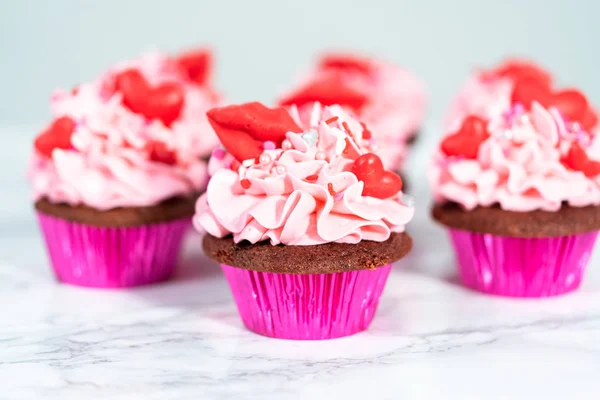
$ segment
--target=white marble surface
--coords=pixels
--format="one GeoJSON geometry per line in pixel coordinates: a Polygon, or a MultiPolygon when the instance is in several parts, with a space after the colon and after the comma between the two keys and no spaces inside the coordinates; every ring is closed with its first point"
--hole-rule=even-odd
{"type": "Polygon", "coordinates": [[[198,255],[199,236],[190,235],[177,277],[169,283],[127,291],[102,291],[77,288],[56,283],[51,276],[21,172],[29,143],[13,137],[29,135],[13,129],[0,131],[0,151],[0,329],[0,399],[262,399],[566,399],[599,399],[600,393],[600,255],[597,250],[583,286],[576,294],[545,300],[517,300],[483,296],[460,287],[454,275],[453,260],[443,231],[427,220],[428,203],[423,170],[428,141],[420,142],[411,162],[411,184],[419,200],[420,213],[409,230],[417,243],[412,255],[394,268],[382,299],[378,313],[369,331],[352,337],[322,342],[299,342],[267,339],[244,330],[225,282],[217,266],[198,255]]]}

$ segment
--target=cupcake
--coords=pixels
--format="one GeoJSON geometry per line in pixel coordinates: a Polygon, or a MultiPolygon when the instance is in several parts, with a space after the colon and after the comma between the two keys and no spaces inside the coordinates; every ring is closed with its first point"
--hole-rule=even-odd
{"type": "Polygon", "coordinates": [[[379,154],[386,168],[399,171],[407,154],[407,144],[415,138],[423,121],[425,108],[425,94],[423,84],[409,71],[387,62],[358,55],[338,53],[330,53],[324,55],[318,60],[317,64],[297,86],[278,100],[280,105],[288,106],[293,104],[297,106],[301,117],[310,112],[312,103],[318,102],[325,106],[339,104],[369,126],[369,128],[380,147],[379,154]]]}
{"type": "Polygon", "coordinates": [[[55,274],[60,281],[76,285],[95,287],[127,287],[157,282],[168,278],[174,269],[184,234],[189,227],[196,199],[207,185],[207,157],[218,142],[205,116],[206,110],[216,105],[218,100],[212,91],[187,75],[174,59],[153,55],[114,68],[95,81],[83,84],[68,92],[58,91],[52,97],[51,103],[54,120],[36,137],[29,170],[37,215],[55,274]]]}
{"type": "MultiPolygon", "coordinates": [[[[523,102],[530,102],[533,98],[546,107],[552,105],[552,101],[545,95],[539,95],[549,91],[554,85],[554,80],[550,72],[533,62],[520,59],[508,59],[494,68],[486,70],[476,70],[467,81],[450,107],[445,124],[446,131],[456,131],[466,116],[475,115],[487,120],[500,116],[508,110],[512,104],[523,102]]],[[[595,130],[598,121],[596,113],[591,111],[581,119],[580,123],[586,131],[595,130]]]]}
{"type": "Polygon", "coordinates": [[[466,286],[485,293],[518,297],[539,297],[556,295],[573,291],[579,286],[600,227],[600,137],[588,129],[597,118],[584,95],[575,89],[555,90],[549,87],[541,91],[539,83],[521,83],[513,89],[509,105],[503,113],[469,115],[464,118],[457,130],[449,133],[442,141],[429,173],[435,201],[433,216],[436,221],[449,228],[451,240],[456,251],[460,276],[466,286]]]}
{"type": "Polygon", "coordinates": [[[212,176],[206,192],[198,201],[193,222],[196,228],[207,232],[203,241],[204,252],[212,259],[221,264],[244,324],[252,331],[270,337],[290,339],[327,339],[350,335],[366,329],[372,320],[392,264],[410,252],[412,241],[404,230],[414,213],[411,199],[402,193],[402,180],[395,173],[385,170],[379,157],[371,151],[373,140],[366,135],[367,129],[338,106],[324,107],[315,106],[308,122],[303,121],[295,107],[269,109],[258,102],[210,110],[208,117],[224,148],[213,156],[211,163],[221,165],[212,176]]]}

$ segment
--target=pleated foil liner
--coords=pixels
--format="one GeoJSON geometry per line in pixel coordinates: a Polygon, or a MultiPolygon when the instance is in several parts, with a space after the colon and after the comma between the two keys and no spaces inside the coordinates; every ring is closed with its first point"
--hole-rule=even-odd
{"type": "Polygon", "coordinates": [[[38,212],[38,219],[46,244],[48,254],[57,279],[63,282],[79,286],[102,288],[119,288],[143,285],[164,281],[170,277],[176,266],[184,235],[190,225],[190,219],[186,218],[168,222],[132,227],[99,227],[69,221],[38,212]]]}
{"type": "Polygon", "coordinates": [[[242,320],[248,329],[258,334],[274,338],[304,340],[314,340],[331,339],[351,335],[367,329],[375,314],[384,287],[391,269],[391,264],[374,270],[366,270],[325,274],[282,274],[252,271],[225,265],[221,265],[227,279],[242,320]]]}
{"type": "Polygon", "coordinates": [[[451,229],[450,234],[457,257],[459,273],[464,284],[468,287],[487,294],[515,297],[543,297],[559,295],[570,292],[578,288],[590,258],[598,232],[551,238],[517,238],[475,233],[455,229],[451,229]]]}

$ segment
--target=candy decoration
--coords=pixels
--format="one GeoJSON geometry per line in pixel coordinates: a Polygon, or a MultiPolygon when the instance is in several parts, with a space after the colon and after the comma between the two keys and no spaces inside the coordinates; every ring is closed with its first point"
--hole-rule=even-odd
{"type": "Polygon", "coordinates": [[[584,149],[576,142],[574,142],[565,158],[562,160],[565,165],[570,168],[574,170],[583,172],[587,177],[592,178],[600,175],[600,162],[589,159],[584,149]]]}
{"type": "Polygon", "coordinates": [[[357,158],[354,162],[352,167],[352,171],[360,181],[365,184],[361,195],[385,199],[394,196],[402,189],[402,180],[397,174],[391,171],[386,171],[380,158],[376,155],[372,153],[367,153],[357,158]]]}
{"type": "Polygon", "coordinates": [[[285,139],[287,132],[299,133],[303,131],[283,107],[271,109],[257,102],[253,102],[240,105],[235,105],[209,110],[207,114],[209,121],[226,150],[241,162],[245,160],[258,158],[263,152],[265,142],[270,141],[280,146],[285,139]]]}
{"type": "Polygon", "coordinates": [[[170,82],[159,85],[155,87],[151,87],[144,77],[141,72],[135,69],[130,69],[119,74],[116,79],[116,89],[123,94],[123,104],[132,111],[140,114],[151,120],[157,119],[162,121],[166,126],[170,126],[179,116],[184,104],[184,96],[182,88],[176,83],[170,82]]]}
{"type": "Polygon", "coordinates": [[[192,82],[198,85],[205,85],[209,79],[212,68],[212,55],[210,51],[206,49],[198,49],[183,53],[176,59],[176,63],[186,78],[187,78],[192,82]]]}
{"type": "Polygon", "coordinates": [[[295,104],[299,106],[309,103],[318,102],[325,106],[337,104],[350,107],[354,110],[359,110],[367,101],[367,96],[351,87],[348,86],[338,74],[330,74],[319,80],[314,81],[301,88],[284,99],[280,100],[280,104],[287,106],[295,104]]]}
{"type": "Polygon", "coordinates": [[[342,70],[350,72],[356,72],[364,74],[370,74],[372,71],[373,65],[370,60],[346,54],[330,54],[322,56],[318,67],[325,69],[331,69],[342,70]]]}
{"type": "Polygon", "coordinates": [[[177,163],[176,153],[168,148],[165,143],[157,141],[151,140],[145,145],[145,149],[148,153],[149,158],[151,161],[158,162],[169,165],[173,165],[177,163]]]}
{"type": "Polygon", "coordinates": [[[524,80],[537,82],[536,84],[547,87],[550,87],[552,82],[552,77],[549,72],[531,62],[519,60],[509,60],[496,69],[488,72],[484,72],[484,77],[495,77],[508,78],[512,80],[516,83],[524,80]]]}
{"type": "Polygon", "coordinates": [[[441,151],[448,156],[463,157],[470,159],[476,159],[478,154],[479,148],[482,143],[490,137],[489,133],[487,129],[487,122],[480,117],[471,115],[465,118],[461,127],[457,132],[445,138],[441,144],[441,151]]]}
{"type": "Polygon", "coordinates": [[[240,185],[245,189],[249,189],[251,186],[251,181],[247,179],[244,179],[240,180],[240,185]]]}
{"type": "Polygon", "coordinates": [[[75,128],[75,122],[69,117],[63,116],[53,121],[51,125],[45,130],[35,139],[34,146],[39,153],[51,159],[53,150],[57,148],[60,149],[67,149],[71,148],[71,138],[75,128]]]}

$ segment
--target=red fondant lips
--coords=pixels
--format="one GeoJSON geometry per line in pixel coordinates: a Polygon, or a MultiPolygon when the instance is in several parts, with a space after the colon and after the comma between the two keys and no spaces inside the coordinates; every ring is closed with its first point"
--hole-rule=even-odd
{"type": "Polygon", "coordinates": [[[326,106],[337,104],[350,107],[354,110],[359,110],[368,100],[366,95],[347,85],[339,74],[328,74],[314,81],[299,89],[295,92],[280,100],[280,105],[293,105],[291,104],[301,105],[314,102],[318,102],[326,106]]]}
{"type": "Polygon", "coordinates": [[[369,196],[384,199],[394,196],[402,189],[402,181],[400,177],[393,172],[384,169],[381,159],[376,155],[372,153],[368,153],[362,155],[355,160],[352,167],[352,172],[357,176],[358,180],[363,182],[364,186],[362,196],[369,196]]]}
{"type": "Polygon", "coordinates": [[[170,126],[179,116],[184,104],[184,96],[182,88],[176,83],[166,83],[153,87],[150,86],[140,71],[133,69],[129,69],[119,74],[116,79],[116,89],[123,94],[123,104],[131,110],[144,116],[149,119],[157,119],[162,121],[166,126],[170,126]]]}
{"type": "Polygon", "coordinates": [[[569,89],[553,92],[551,87],[534,80],[526,80],[528,79],[517,82],[513,90],[511,100],[513,104],[518,103],[522,104],[525,108],[530,109],[532,103],[535,101],[546,107],[556,107],[568,120],[579,123],[585,130],[589,130],[597,124],[598,120],[596,113],[592,110],[586,97],[579,91],[575,89],[569,89]]]}
{"type": "Polygon", "coordinates": [[[39,153],[49,158],[52,156],[53,150],[57,148],[62,149],[69,149],[71,146],[71,137],[75,129],[75,122],[70,118],[65,116],[57,119],[35,139],[34,145],[39,153]]]}
{"type": "Polygon", "coordinates": [[[481,118],[476,116],[469,116],[464,120],[460,129],[455,133],[447,137],[441,142],[441,151],[448,156],[461,156],[470,159],[476,159],[478,154],[479,148],[482,143],[490,137],[489,132],[487,130],[487,122],[481,118]]]}
{"type": "Polygon", "coordinates": [[[178,66],[186,78],[198,85],[204,85],[208,82],[212,69],[212,65],[213,61],[212,54],[208,49],[198,49],[186,52],[185,52],[178,56],[175,60],[178,66]]]}
{"type": "Polygon", "coordinates": [[[372,71],[373,65],[369,59],[347,54],[326,54],[321,59],[318,66],[323,69],[332,69],[343,70],[349,72],[356,72],[369,75],[372,71]]]}
{"type": "Polygon", "coordinates": [[[568,167],[574,170],[583,172],[586,176],[591,178],[600,175],[600,162],[595,161],[589,159],[585,151],[579,144],[575,142],[572,145],[568,153],[564,159],[563,158],[563,163],[568,167]]]}
{"type": "Polygon", "coordinates": [[[242,161],[259,157],[264,149],[264,142],[271,141],[279,145],[285,138],[287,132],[301,133],[302,129],[297,125],[287,111],[282,107],[271,109],[258,102],[252,102],[240,105],[235,105],[209,110],[207,114],[209,121],[226,150],[234,156],[237,160],[242,161]]]}

